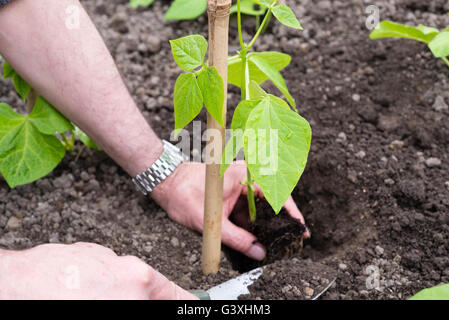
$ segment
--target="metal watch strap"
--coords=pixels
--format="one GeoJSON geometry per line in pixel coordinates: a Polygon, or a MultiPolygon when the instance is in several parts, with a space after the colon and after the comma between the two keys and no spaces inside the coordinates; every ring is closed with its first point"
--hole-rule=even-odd
{"type": "Polygon", "coordinates": [[[164,150],[162,154],[148,169],[143,172],[139,174],[134,178],[132,180],[138,190],[142,192],[145,195],[153,191],[154,188],[168,177],[184,160],[184,156],[180,149],[179,149],[165,140],[162,140],[163,144],[164,150]]]}

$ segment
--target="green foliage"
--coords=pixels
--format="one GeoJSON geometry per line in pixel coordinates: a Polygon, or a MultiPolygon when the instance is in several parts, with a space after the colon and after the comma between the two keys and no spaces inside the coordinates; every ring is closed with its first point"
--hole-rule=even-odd
{"type": "Polygon", "coordinates": [[[16,90],[23,100],[25,101],[31,89],[30,85],[12,68],[10,64],[5,61],[4,60],[3,69],[3,77],[6,78],[11,78],[13,81],[16,90]]]}
{"type": "Polygon", "coordinates": [[[445,29],[445,30],[441,32],[437,35],[433,39],[429,44],[429,47],[435,57],[439,58],[443,58],[449,56],[449,29],[445,29]]]}
{"type": "Polygon", "coordinates": [[[95,149],[99,151],[103,150],[85,133],[78,127],[76,126],[74,126],[75,128],[73,132],[80,140],[85,146],[91,149],[95,149]]]}
{"type": "Polygon", "coordinates": [[[9,105],[0,102],[0,171],[11,188],[32,182],[46,175],[56,167],[65,155],[65,149],[61,143],[53,134],[71,129],[71,125],[65,118],[60,115],[41,98],[36,104],[36,108],[27,116],[21,115],[13,111],[9,105]],[[45,116],[48,116],[48,121],[45,121],[45,116]]]}
{"type": "Polygon", "coordinates": [[[169,20],[189,20],[197,18],[205,12],[207,8],[207,0],[175,0],[170,7],[166,13],[164,17],[164,21],[169,20]]]}
{"type": "Polygon", "coordinates": [[[179,131],[189,123],[198,115],[202,108],[203,104],[203,98],[202,93],[195,75],[191,73],[185,73],[187,74],[182,74],[177,78],[174,91],[175,92],[174,97],[175,130],[175,136],[179,135],[179,131]]]}
{"type": "MultiPolygon", "coordinates": [[[[194,19],[202,15],[207,10],[207,0],[174,0],[164,16],[163,21],[174,20],[189,20],[194,19]]],[[[266,8],[264,6],[256,7],[261,4],[256,0],[241,0],[241,13],[253,16],[261,16],[266,12],[266,8]]],[[[135,9],[140,6],[149,7],[155,0],[130,0],[130,6],[135,9]]],[[[237,7],[235,3],[230,9],[231,14],[237,13],[237,7]]]]}
{"type": "Polygon", "coordinates": [[[130,5],[133,9],[137,9],[140,6],[147,7],[151,5],[154,1],[155,0],[130,0],[130,5]]]}
{"type": "Polygon", "coordinates": [[[222,126],[224,126],[223,119],[224,91],[224,84],[223,80],[215,67],[211,67],[205,66],[200,72],[198,76],[198,84],[201,90],[205,106],[208,111],[215,120],[222,126]]]}
{"type": "Polygon", "coordinates": [[[449,300],[449,284],[443,284],[445,285],[441,285],[426,289],[423,290],[419,292],[409,299],[410,300],[449,300]]]}
{"type": "MultiPolygon", "coordinates": [[[[288,66],[291,60],[290,56],[286,54],[277,52],[252,52],[247,54],[247,58],[249,77],[249,81],[255,81],[258,85],[268,80],[272,81],[275,86],[282,92],[292,106],[296,107],[296,104],[288,89],[282,76],[279,71],[288,66]]],[[[243,68],[243,62],[240,56],[236,56],[229,58],[228,71],[228,82],[239,87],[241,86],[241,71],[243,68]]]]}
{"type": "Polygon", "coordinates": [[[276,103],[267,96],[258,103],[250,113],[245,126],[245,156],[250,173],[262,190],[266,199],[271,205],[276,213],[280,211],[296,185],[305,168],[311,141],[311,128],[307,121],[289,108],[276,103]],[[255,141],[251,141],[251,137],[246,134],[249,130],[256,132],[255,141]],[[252,161],[257,151],[257,161],[252,161]],[[263,163],[263,157],[268,158],[267,163],[263,163]]]}
{"type": "Polygon", "coordinates": [[[449,29],[445,29],[441,31],[435,28],[422,25],[417,26],[419,27],[408,26],[389,21],[383,21],[370,33],[370,39],[395,38],[400,38],[409,39],[422,42],[428,45],[429,48],[436,58],[441,58],[449,67],[449,62],[446,57],[449,56],[449,29]]]}
{"type": "Polygon", "coordinates": [[[292,10],[286,5],[285,4],[281,4],[273,7],[272,10],[273,15],[283,24],[287,26],[296,29],[301,30],[303,29],[292,10]]]}
{"type": "Polygon", "coordinates": [[[188,36],[174,40],[170,40],[171,49],[175,61],[180,68],[185,71],[189,72],[197,68],[202,65],[208,48],[208,44],[204,37],[197,35],[188,36]]]}
{"type": "Polygon", "coordinates": [[[208,48],[208,44],[204,37],[197,35],[191,35],[174,40],[170,40],[174,60],[181,69],[187,72],[191,72],[200,67],[202,67],[199,71],[192,73],[183,73],[177,78],[174,90],[175,131],[176,137],[181,130],[197,116],[201,110],[204,103],[207,110],[216,121],[223,126],[224,83],[215,67],[210,67],[203,62],[208,48]]]}
{"type": "MultiPolygon", "coordinates": [[[[242,0],[241,3],[241,13],[244,14],[254,16],[260,16],[266,13],[266,8],[263,6],[259,5],[259,7],[257,7],[258,3],[254,0],[242,0]]],[[[230,10],[230,14],[236,14],[237,12],[237,4],[235,4],[231,6],[230,10]]]]}
{"type": "MultiPolygon", "coordinates": [[[[30,183],[50,173],[62,160],[67,150],[72,151],[75,135],[90,148],[100,149],[90,138],[61,114],[47,101],[42,97],[37,97],[32,110],[29,115],[23,115],[16,112],[6,103],[0,103],[0,172],[11,188],[30,183]],[[72,140],[68,141],[66,137],[67,132],[72,132],[72,140]],[[58,136],[62,137],[61,141],[58,136]]],[[[3,69],[3,78],[12,78],[16,90],[23,100],[27,100],[32,87],[4,60],[3,69]]]]}
{"type": "MultiPolygon", "coordinates": [[[[254,208],[254,197],[249,195],[253,192],[252,183],[256,182],[261,188],[266,198],[276,213],[280,211],[298,182],[305,168],[311,141],[311,128],[307,121],[296,113],[296,104],[280,72],[291,62],[290,55],[278,52],[249,52],[252,46],[269,22],[269,17],[273,14],[282,24],[298,30],[303,29],[292,10],[284,4],[278,5],[276,0],[240,0],[240,12],[265,13],[265,18],[249,44],[242,43],[241,24],[239,20],[239,37],[241,48],[236,55],[228,58],[228,82],[241,88],[242,92],[242,100],[235,109],[231,125],[231,136],[224,150],[220,174],[222,175],[243,147],[248,169],[248,191],[249,207],[254,208]],[[271,81],[284,96],[288,103],[279,97],[267,93],[259,85],[267,80],[271,81]],[[253,2],[260,5],[259,10],[253,6],[253,2]]],[[[223,82],[216,69],[207,65],[204,60],[207,49],[207,41],[200,36],[194,35],[170,41],[174,59],[180,68],[189,73],[181,74],[176,81],[174,96],[175,120],[175,130],[176,134],[199,114],[204,103],[209,113],[222,125],[222,109],[224,101],[224,91],[223,82]]],[[[237,12],[238,6],[233,6],[233,12],[237,12]]],[[[255,217],[255,212],[251,212],[251,218],[255,217]]]]}

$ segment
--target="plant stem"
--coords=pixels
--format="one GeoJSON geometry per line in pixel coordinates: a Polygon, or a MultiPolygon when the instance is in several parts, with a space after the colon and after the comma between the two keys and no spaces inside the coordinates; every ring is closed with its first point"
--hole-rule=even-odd
{"type": "Polygon", "coordinates": [[[29,115],[32,111],[36,102],[38,95],[38,94],[32,87],[27,97],[27,102],[26,104],[27,112],[29,115]]]}
{"type": "Polygon", "coordinates": [[[237,0],[237,18],[239,39],[240,45],[242,49],[245,48],[245,45],[243,41],[242,29],[241,12],[241,7],[240,0],[237,0]]]}
{"type": "MultiPolygon", "coordinates": [[[[249,86],[249,72],[247,58],[247,49],[242,47],[240,54],[242,60],[241,81],[241,100],[249,100],[248,84],[249,86]]],[[[247,192],[248,207],[249,211],[250,220],[253,224],[255,222],[257,217],[255,205],[254,188],[252,179],[251,174],[247,167],[247,179],[246,184],[248,189],[247,192]]]]}
{"type": "Polygon", "coordinates": [[[444,57],[442,59],[447,65],[449,68],[449,62],[448,58],[444,57]]]}
{"type": "Polygon", "coordinates": [[[271,8],[268,8],[268,10],[261,24],[256,33],[250,42],[246,47],[246,51],[248,51],[253,45],[259,36],[265,28],[265,27],[268,23],[270,21],[271,15],[271,8]]]}

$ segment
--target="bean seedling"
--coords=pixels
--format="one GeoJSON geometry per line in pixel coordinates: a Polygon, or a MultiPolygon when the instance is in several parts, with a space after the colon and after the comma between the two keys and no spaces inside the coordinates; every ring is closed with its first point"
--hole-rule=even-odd
{"type": "Polygon", "coordinates": [[[449,61],[447,57],[449,56],[449,29],[439,30],[435,28],[422,25],[417,27],[405,25],[389,21],[383,21],[370,33],[370,39],[393,38],[402,38],[415,40],[427,44],[434,56],[443,60],[449,68],[449,61]]]}
{"type": "Polygon", "coordinates": [[[66,151],[73,152],[76,135],[88,148],[100,149],[88,136],[61,114],[46,100],[37,94],[33,88],[4,60],[3,69],[3,77],[12,79],[16,90],[23,101],[27,103],[28,115],[16,113],[7,103],[0,103],[0,172],[11,188],[30,183],[41,178],[51,172],[62,160],[66,151]]]}
{"type": "MultiPolygon", "coordinates": [[[[207,5],[207,0],[174,0],[164,17],[164,21],[169,20],[187,20],[194,19],[202,15],[206,11],[207,5]]],[[[261,6],[258,0],[242,0],[241,7],[241,13],[248,15],[255,16],[257,19],[266,12],[265,7],[261,6]]],[[[130,6],[135,9],[140,6],[147,7],[154,3],[154,0],[130,0],[130,6]]],[[[234,14],[237,13],[237,6],[235,3],[230,9],[230,14],[234,14]]]]}
{"type": "MultiPolygon", "coordinates": [[[[265,17],[252,39],[246,44],[243,39],[241,17],[241,1],[237,0],[237,14],[240,49],[236,55],[228,58],[228,81],[241,89],[241,101],[235,109],[231,126],[231,136],[224,150],[220,172],[221,177],[243,147],[247,166],[248,205],[251,221],[256,221],[256,212],[254,194],[254,182],[260,187],[275,213],[279,212],[298,182],[305,168],[311,141],[311,129],[309,123],[297,113],[296,103],[289,91],[280,71],[290,63],[291,59],[289,55],[278,52],[251,52],[254,44],[268,23],[272,15],[284,25],[299,30],[303,29],[293,12],[286,4],[277,4],[277,0],[260,0],[259,2],[266,10],[265,17]],[[287,101],[264,91],[259,85],[269,79],[284,96],[287,101]]],[[[199,114],[204,104],[208,112],[220,125],[224,126],[222,109],[224,102],[224,89],[222,80],[214,68],[203,61],[207,50],[207,41],[200,35],[191,35],[170,42],[174,59],[180,68],[186,72],[180,75],[176,81],[174,95],[175,127],[176,134],[199,114]]]]}

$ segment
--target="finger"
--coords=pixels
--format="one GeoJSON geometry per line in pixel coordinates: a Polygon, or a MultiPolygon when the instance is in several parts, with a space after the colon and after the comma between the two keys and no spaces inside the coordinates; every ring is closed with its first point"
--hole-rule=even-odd
{"type": "Polygon", "coordinates": [[[226,245],[235,250],[240,252],[253,259],[260,261],[264,259],[266,254],[265,249],[261,244],[256,242],[257,238],[249,232],[235,225],[227,219],[223,221],[222,236],[222,242],[226,245]]]}
{"type": "MultiPolygon", "coordinates": [[[[284,207],[290,215],[292,217],[299,220],[305,227],[305,220],[302,214],[298,208],[292,197],[290,196],[286,203],[285,202],[284,207]]],[[[308,228],[306,226],[306,231],[304,234],[305,239],[310,237],[310,232],[308,228]]]]}
{"type": "Polygon", "coordinates": [[[164,276],[155,270],[150,267],[149,270],[149,279],[148,284],[149,294],[149,298],[153,300],[199,300],[196,296],[183,289],[174,283],[175,282],[170,281],[164,276]]]}

